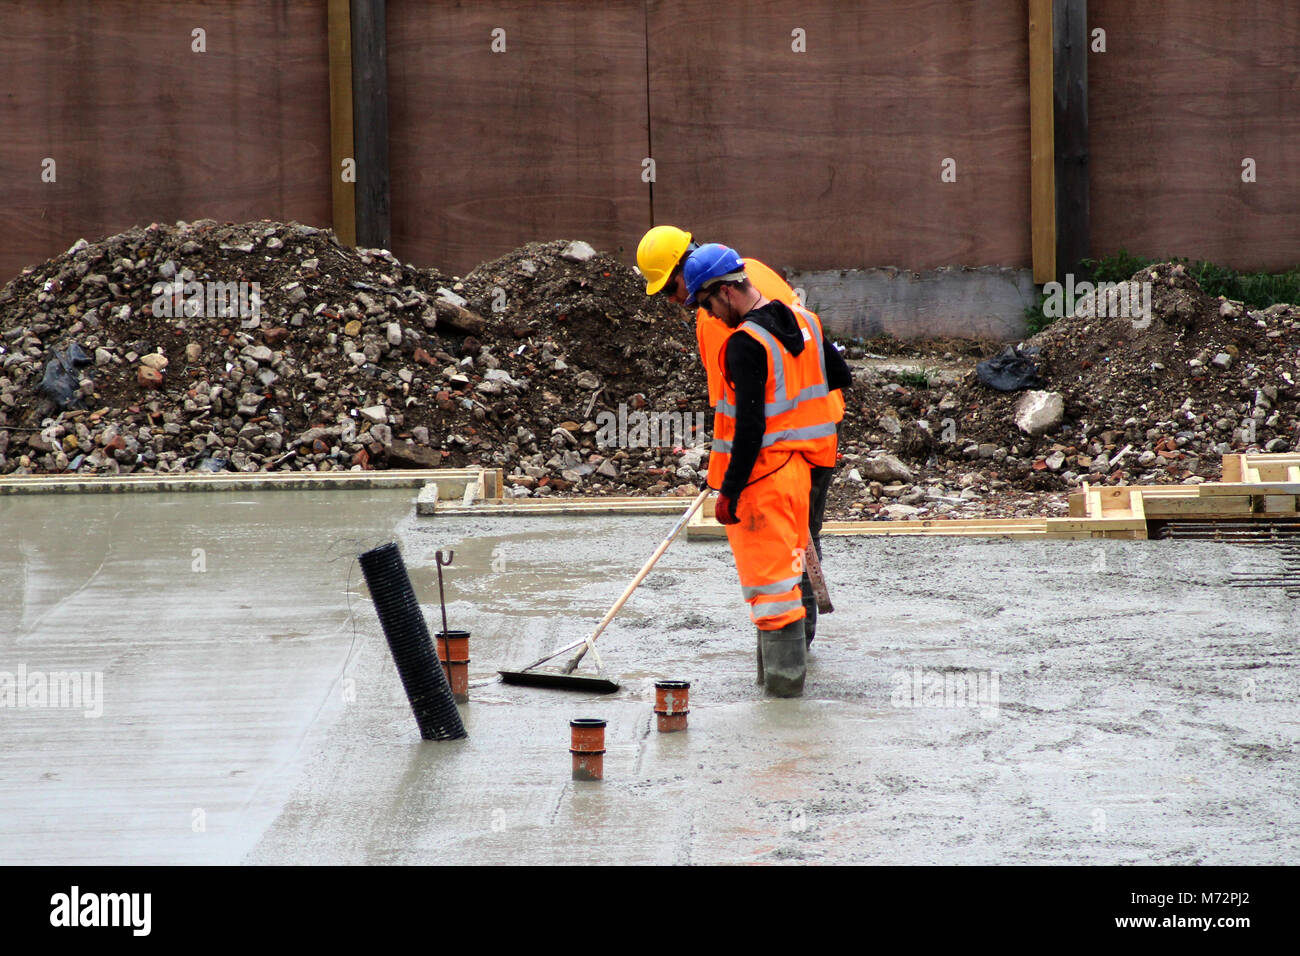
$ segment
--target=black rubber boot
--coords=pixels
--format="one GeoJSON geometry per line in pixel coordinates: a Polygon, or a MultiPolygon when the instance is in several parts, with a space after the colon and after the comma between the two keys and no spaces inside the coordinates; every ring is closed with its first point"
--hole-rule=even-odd
{"type": "Polygon", "coordinates": [[[756,642],[757,652],[757,677],[756,682],[760,685],[764,683],[765,678],[763,656],[763,641],[762,639],[763,631],[758,630],[756,642]]]}
{"type": "Polygon", "coordinates": [[[778,631],[760,631],[760,637],[764,669],[764,686],[768,694],[779,697],[797,697],[802,695],[806,676],[807,648],[804,632],[804,621],[798,620],[778,631]]]}

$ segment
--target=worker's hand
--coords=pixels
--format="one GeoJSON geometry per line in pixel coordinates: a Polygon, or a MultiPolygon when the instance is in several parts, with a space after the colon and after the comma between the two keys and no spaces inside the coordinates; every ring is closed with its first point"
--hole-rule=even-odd
{"type": "Polygon", "coordinates": [[[719,523],[725,525],[738,524],[740,520],[735,513],[738,502],[721,495],[719,495],[715,507],[715,516],[719,523]]]}

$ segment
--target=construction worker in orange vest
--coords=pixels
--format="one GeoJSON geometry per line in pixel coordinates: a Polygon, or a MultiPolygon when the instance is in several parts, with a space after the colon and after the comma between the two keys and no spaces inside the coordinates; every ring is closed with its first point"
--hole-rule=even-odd
{"type": "Polygon", "coordinates": [[[769,300],[748,279],[745,262],[732,248],[710,243],[691,252],[682,271],[688,294],[686,305],[706,308],[731,330],[720,351],[721,391],[716,407],[707,484],[719,491],[714,514],[727,531],[744,596],[757,629],[759,676],[770,694],[787,697],[802,695],[806,671],[805,607],[801,587],[804,551],[808,544],[810,469],[834,466],[837,436],[830,378],[848,381],[848,369],[838,351],[826,342],[818,318],[803,308],[769,300]]]}
{"type": "MultiPolygon", "coordinates": [[[[698,248],[690,233],[674,226],[655,226],[643,236],[637,251],[638,266],[646,280],[647,295],[663,294],[679,304],[685,304],[688,296],[683,270],[686,258],[698,248]]],[[[722,393],[723,374],[722,369],[723,347],[733,330],[706,309],[698,308],[695,329],[700,356],[706,372],[710,406],[715,408],[722,393]]],[[[787,307],[802,305],[789,285],[772,269],[756,259],[745,258],[743,262],[749,282],[768,300],[784,303],[787,307]]],[[[810,479],[809,522],[812,542],[820,558],[822,550],[820,536],[834,465],[833,459],[830,465],[813,467],[810,479]]],[[[806,644],[811,645],[816,632],[817,608],[810,581],[805,573],[801,588],[805,610],[806,644]]],[[[844,403],[840,389],[847,386],[851,378],[846,376],[845,380],[832,383],[831,404],[835,423],[843,417],[844,403]]]]}

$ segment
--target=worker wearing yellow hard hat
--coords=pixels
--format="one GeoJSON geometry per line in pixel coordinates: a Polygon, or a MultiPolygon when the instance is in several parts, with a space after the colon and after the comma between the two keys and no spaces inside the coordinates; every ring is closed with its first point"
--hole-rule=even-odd
{"type": "MultiPolygon", "coordinates": [[[[665,225],[652,228],[643,237],[637,249],[637,265],[645,278],[647,295],[663,294],[679,304],[686,304],[687,290],[682,274],[685,261],[697,247],[691,234],[677,227],[665,225]]],[[[722,377],[721,354],[723,346],[732,331],[720,320],[701,307],[697,311],[696,331],[697,341],[707,377],[710,407],[715,407],[722,393],[722,377]]],[[[755,288],[771,301],[779,301],[789,306],[795,304],[797,298],[789,285],[772,269],[755,259],[745,258],[745,270],[755,288]]]]}
{"type": "MultiPolygon", "coordinates": [[[[687,303],[688,289],[683,275],[685,262],[698,247],[691,233],[672,225],[659,225],[647,231],[637,247],[637,264],[645,279],[647,295],[661,294],[682,305],[687,303]]],[[[725,378],[723,366],[726,343],[735,330],[701,306],[696,313],[696,335],[700,356],[706,372],[709,404],[715,408],[723,395],[725,378]]],[[[744,258],[744,271],[752,286],[766,299],[782,303],[789,307],[802,306],[791,287],[772,269],[756,259],[744,258]]],[[[821,557],[820,533],[834,467],[813,467],[811,477],[809,519],[812,542],[821,557]]],[[[805,573],[802,587],[807,642],[811,644],[816,631],[817,611],[810,581],[805,573]]],[[[832,381],[829,402],[833,423],[843,418],[844,404],[841,390],[850,382],[838,379],[832,381]]]]}

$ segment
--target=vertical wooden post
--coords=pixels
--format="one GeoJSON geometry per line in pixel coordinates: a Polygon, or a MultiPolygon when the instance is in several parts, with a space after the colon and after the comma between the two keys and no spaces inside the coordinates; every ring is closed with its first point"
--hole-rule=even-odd
{"type": "Polygon", "coordinates": [[[351,0],[352,77],[354,116],[353,130],[357,164],[356,203],[356,242],[363,247],[391,248],[390,182],[389,177],[386,36],[386,0],[351,0]]]}
{"type": "Polygon", "coordinates": [[[1056,272],[1062,277],[1066,272],[1082,275],[1080,260],[1090,255],[1089,190],[1089,142],[1087,96],[1087,59],[1088,55],[1087,0],[1053,0],[1054,127],[1057,240],[1056,245],[1056,272]]]}
{"type": "Polygon", "coordinates": [[[1033,281],[1039,285],[1056,279],[1056,187],[1055,182],[1053,112],[1053,0],[1029,0],[1029,47],[1031,178],[1031,240],[1033,281]]]}
{"type": "Polygon", "coordinates": [[[332,226],[340,242],[351,247],[356,244],[355,183],[343,179],[344,160],[354,160],[350,0],[328,0],[327,22],[328,26],[331,144],[332,226]]]}

